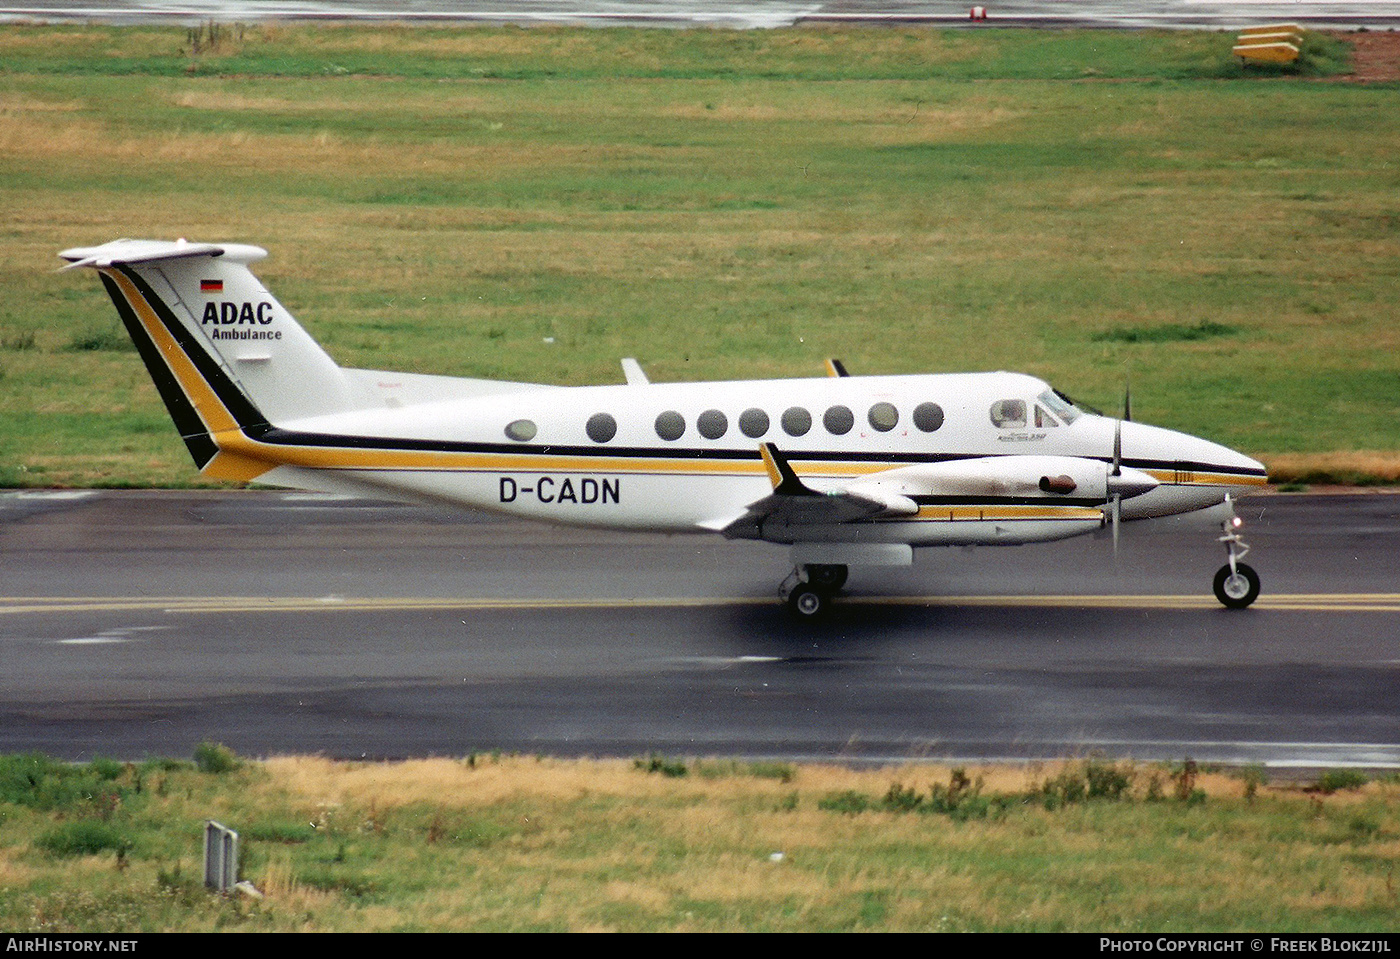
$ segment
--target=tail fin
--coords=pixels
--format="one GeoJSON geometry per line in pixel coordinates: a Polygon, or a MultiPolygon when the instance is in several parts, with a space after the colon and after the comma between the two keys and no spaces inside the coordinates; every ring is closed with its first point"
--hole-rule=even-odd
{"type": "Polygon", "coordinates": [[[119,240],[96,247],[71,249],[59,254],[73,266],[97,269],[197,466],[207,475],[246,481],[271,467],[219,449],[221,433],[264,430],[293,420],[351,409],[352,390],[344,373],[252,274],[249,264],[265,257],[267,251],[247,245],[119,240]]]}

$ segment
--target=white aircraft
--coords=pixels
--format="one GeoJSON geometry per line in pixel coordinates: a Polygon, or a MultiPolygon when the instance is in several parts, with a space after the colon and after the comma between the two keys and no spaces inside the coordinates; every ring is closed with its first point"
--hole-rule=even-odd
{"type": "Polygon", "coordinates": [[[1259,595],[1259,577],[1246,563],[1232,498],[1268,482],[1263,464],[1223,446],[1189,435],[1132,422],[1126,408],[1122,419],[1085,412],[1037,378],[1012,372],[851,377],[833,360],[827,376],[807,379],[651,384],[634,360],[622,360],[626,384],[572,387],[347,369],[337,366],[248,268],[267,252],[251,245],[120,240],[61,252],[69,266],[97,268],[199,470],[212,478],[383,498],[454,503],[540,520],[622,529],[710,533],[788,545],[795,568],[779,592],[800,618],[822,614],[854,565],[909,565],[914,546],[1003,545],[1056,540],[1111,527],[1116,547],[1119,522],[1199,511],[1222,524],[1227,561],[1215,576],[1214,592],[1227,607],[1246,607],[1259,595]]]}

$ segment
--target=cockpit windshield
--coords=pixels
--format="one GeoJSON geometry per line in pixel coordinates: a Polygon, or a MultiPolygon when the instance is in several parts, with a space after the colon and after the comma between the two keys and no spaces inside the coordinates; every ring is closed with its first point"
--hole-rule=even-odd
{"type": "Polygon", "coordinates": [[[1082,413],[1066,396],[1052,389],[1039,394],[1038,401],[1058,417],[1066,425],[1072,424],[1082,413]]]}

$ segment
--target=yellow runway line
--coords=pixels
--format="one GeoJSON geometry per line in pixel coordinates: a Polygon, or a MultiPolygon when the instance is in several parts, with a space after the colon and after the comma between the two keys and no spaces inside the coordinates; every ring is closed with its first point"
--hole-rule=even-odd
{"type": "MultiPolygon", "coordinates": [[[[0,597],[0,615],[153,611],[164,613],[337,612],[454,610],[680,608],[776,604],[776,597],[680,597],[516,598],[466,597],[462,598],[336,597],[0,597]]],[[[1111,595],[841,596],[839,602],[852,605],[1004,608],[1155,609],[1167,610],[1220,609],[1219,603],[1211,595],[1111,595]]],[[[1251,609],[1258,611],[1324,612],[1400,612],[1400,593],[1370,594],[1278,594],[1261,596],[1251,609]]]]}

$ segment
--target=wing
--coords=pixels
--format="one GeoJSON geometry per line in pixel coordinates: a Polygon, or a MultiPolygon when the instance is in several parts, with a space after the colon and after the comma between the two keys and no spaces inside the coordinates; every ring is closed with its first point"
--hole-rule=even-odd
{"type": "Polygon", "coordinates": [[[772,493],[748,505],[742,514],[702,524],[731,538],[770,539],[781,533],[781,542],[804,537],[799,529],[893,520],[919,516],[921,508],[981,506],[1048,506],[1103,507],[1115,491],[1124,497],[1143,494],[1158,484],[1151,476],[1123,467],[1119,475],[1110,477],[1110,465],[1102,460],[1079,457],[1024,455],[979,457],[899,467],[879,471],[834,489],[816,490],[805,484],[774,445],[766,442],[759,448],[773,487],[772,493]]]}
{"type": "Polygon", "coordinates": [[[728,538],[763,539],[762,526],[772,523],[781,526],[813,526],[843,524],[877,519],[917,515],[920,506],[912,499],[899,493],[874,487],[863,489],[856,486],[830,491],[816,491],[804,483],[772,443],[763,443],[759,449],[773,485],[773,492],[748,506],[743,514],[702,525],[721,532],[728,538]]]}

